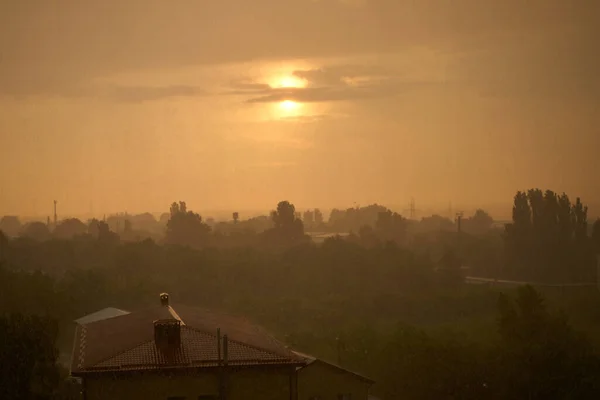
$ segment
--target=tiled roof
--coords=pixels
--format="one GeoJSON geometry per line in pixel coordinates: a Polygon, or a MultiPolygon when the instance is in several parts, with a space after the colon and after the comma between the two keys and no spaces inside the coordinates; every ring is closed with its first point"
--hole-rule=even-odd
{"type": "Polygon", "coordinates": [[[251,324],[248,320],[189,307],[177,307],[177,312],[171,306],[162,306],[77,326],[71,370],[74,374],[107,370],[118,371],[155,369],[180,367],[206,367],[218,365],[217,340],[217,328],[228,337],[228,359],[230,365],[279,364],[300,364],[305,361],[257,326],[251,324]],[[181,321],[181,347],[167,357],[157,347],[154,341],[154,321],[164,319],[177,319],[181,321]]]}
{"type": "MultiPolygon", "coordinates": [[[[124,370],[135,369],[150,369],[187,366],[191,367],[212,366],[218,365],[217,341],[216,335],[211,335],[186,326],[182,326],[181,333],[182,347],[170,357],[165,356],[156,346],[153,340],[149,341],[101,362],[90,368],[95,370],[114,369],[124,370]]],[[[282,363],[297,362],[297,360],[292,360],[239,342],[229,341],[228,352],[229,350],[228,361],[230,365],[247,365],[257,363],[263,364],[267,363],[282,363]]]]}
{"type": "Polygon", "coordinates": [[[322,360],[310,355],[296,351],[292,351],[295,355],[301,358],[305,361],[305,365],[298,367],[301,369],[314,363],[319,363],[338,370],[352,375],[368,383],[373,384],[375,381],[361,374],[351,371],[336,364],[322,360]]]}

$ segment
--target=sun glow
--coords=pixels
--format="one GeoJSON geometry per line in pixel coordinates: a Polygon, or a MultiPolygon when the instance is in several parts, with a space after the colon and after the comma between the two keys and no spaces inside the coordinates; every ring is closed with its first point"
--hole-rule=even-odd
{"type": "Polygon", "coordinates": [[[269,86],[273,92],[273,96],[282,100],[270,104],[269,109],[270,118],[278,120],[292,120],[303,116],[310,111],[311,107],[295,99],[310,84],[307,80],[295,74],[294,71],[311,69],[307,66],[301,66],[293,64],[273,69],[265,74],[265,81],[269,86]]]}
{"type": "Polygon", "coordinates": [[[270,86],[274,88],[302,88],[306,87],[307,82],[303,79],[293,76],[282,76],[277,78],[272,82],[270,86]]]}
{"type": "Polygon", "coordinates": [[[279,105],[281,109],[288,112],[296,110],[300,107],[300,104],[292,100],[285,100],[281,102],[280,101],[279,105]]]}

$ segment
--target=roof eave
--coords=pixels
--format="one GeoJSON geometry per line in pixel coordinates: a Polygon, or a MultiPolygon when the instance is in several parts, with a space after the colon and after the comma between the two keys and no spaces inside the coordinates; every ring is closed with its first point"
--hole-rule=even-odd
{"type": "Polygon", "coordinates": [[[190,370],[201,370],[221,368],[223,367],[230,368],[249,368],[272,367],[284,367],[295,368],[307,365],[302,362],[275,362],[271,363],[267,362],[262,363],[248,364],[231,364],[226,366],[212,365],[208,366],[196,365],[187,365],[159,366],[136,367],[120,369],[119,367],[111,368],[86,369],[71,371],[70,376],[82,378],[86,376],[109,374],[128,374],[137,373],[160,372],[190,370]]]}

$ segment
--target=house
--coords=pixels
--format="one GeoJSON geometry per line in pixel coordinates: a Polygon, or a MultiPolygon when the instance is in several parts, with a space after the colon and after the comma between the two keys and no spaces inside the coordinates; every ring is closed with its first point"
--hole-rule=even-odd
{"type": "Polygon", "coordinates": [[[304,360],[306,364],[297,368],[298,378],[298,398],[305,400],[325,400],[329,399],[334,400],[368,400],[370,387],[374,384],[373,380],[329,362],[324,361],[309,355],[295,351],[293,352],[304,360]]]}
{"type": "Polygon", "coordinates": [[[82,400],[127,399],[193,400],[224,399],[308,400],[308,396],[334,400],[352,394],[352,400],[367,400],[368,390],[364,393],[363,386],[370,380],[321,362],[315,358],[292,351],[259,327],[242,318],[219,314],[196,308],[170,305],[168,294],[162,293],[159,306],[77,325],[71,364],[71,375],[82,380],[82,400]],[[322,382],[331,381],[331,387],[321,394],[322,382]],[[333,388],[338,391],[333,396],[333,388]]]}
{"type": "Polygon", "coordinates": [[[98,311],[75,320],[75,323],[82,325],[97,321],[115,317],[128,314],[130,312],[120,309],[109,307],[98,311]]]}

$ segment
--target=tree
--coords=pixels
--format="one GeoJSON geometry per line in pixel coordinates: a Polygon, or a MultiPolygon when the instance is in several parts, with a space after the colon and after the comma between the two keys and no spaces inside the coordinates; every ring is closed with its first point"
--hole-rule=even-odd
{"type": "Polygon", "coordinates": [[[315,215],[314,211],[310,210],[306,210],[303,214],[303,222],[305,226],[313,227],[311,226],[315,223],[314,219],[315,215]]]}
{"type": "Polygon", "coordinates": [[[401,215],[390,210],[379,212],[377,220],[375,224],[375,231],[380,238],[385,241],[391,241],[401,245],[406,240],[407,221],[401,215]]]}
{"type": "Polygon", "coordinates": [[[185,202],[173,203],[170,207],[170,218],[167,224],[167,229],[165,239],[165,243],[193,247],[201,247],[206,245],[211,228],[207,224],[203,223],[202,217],[198,214],[187,210],[187,206],[185,202]]]}
{"type": "Polygon", "coordinates": [[[58,352],[55,347],[58,331],[56,322],[50,319],[34,316],[26,316],[19,314],[16,314],[0,318],[0,398],[5,399],[25,400],[30,399],[50,399],[55,396],[60,383],[60,370],[57,364],[58,352]]]}
{"type": "Polygon", "coordinates": [[[575,281],[587,281],[594,278],[593,247],[591,241],[587,234],[587,209],[578,197],[573,205],[566,194],[559,195],[549,190],[531,189],[526,193],[518,192],[514,199],[513,222],[506,226],[505,239],[508,267],[518,278],[551,280],[556,282],[575,281]]]}
{"type": "Polygon", "coordinates": [[[94,219],[88,221],[88,234],[97,239],[98,238],[99,230],[99,225],[100,221],[94,218],[94,219]]]}
{"type": "Polygon", "coordinates": [[[464,231],[468,233],[475,234],[482,234],[490,230],[492,226],[494,221],[492,217],[485,211],[481,209],[477,209],[472,217],[470,217],[463,221],[464,231]]]}
{"type": "Polygon", "coordinates": [[[76,236],[83,235],[88,232],[88,228],[83,222],[76,218],[71,218],[62,221],[56,226],[53,232],[53,237],[61,239],[71,239],[76,236]]]}
{"type": "Polygon", "coordinates": [[[111,231],[109,226],[106,222],[97,220],[98,219],[92,219],[89,224],[88,229],[88,233],[99,242],[105,244],[116,244],[119,240],[119,236],[115,233],[111,231]]]}
{"type": "Polygon", "coordinates": [[[376,204],[372,204],[363,208],[358,206],[346,209],[345,211],[334,209],[331,212],[329,220],[329,224],[332,229],[337,232],[357,232],[362,226],[367,225],[375,226],[379,217],[380,213],[389,211],[386,207],[376,204]]]}
{"type": "Polygon", "coordinates": [[[445,285],[456,285],[461,283],[465,280],[461,269],[462,263],[460,259],[456,253],[451,249],[447,249],[444,253],[442,257],[439,262],[439,266],[438,271],[442,279],[442,283],[445,285]]]}
{"type": "Polygon", "coordinates": [[[421,233],[434,232],[447,231],[451,231],[455,230],[455,226],[453,222],[448,218],[435,214],[428,217],[423,217],[416,226],[416,231],[421,233]]]}
{"type": "Polygon", "coordinates": [[[51,234],[49,230],[47,225],[41,222],[31,222],[25,226],[22,236],[38,241],[45,241],[51,239],[51,234]]]}
{"type": "Polygon", "coordinates": [[[439,399],[444,400],[461,399],[470,400],[491,398],[487,384],[489,373],[489,367],[484,353],[474,344],[461,342],[452,339],[450,335],[440,338],[429,335],[424,332],[409,326],[401,326],[384,345],[378,357],[380,365],[378,388],[381,392],[383,398],[412,399],[439,399]]]}
{"type": "Polygon", "coordinates": [[[8,246],[8,239],[4,233],[0,230],[0,267],[4,261],[6,254],[6,250],[8,246]]]}
{"type": "Polygon", "coordinates": [[[133,230],[132,223],[129,219],[125,219],[124,222],[124,234],[128,236],[132,234],[133,230]]]}
{"type": "Polygon", "coordinates": [[[0,220],[0,229],[5,234],[10,237],[14,237],[18,236],[22,228],[21,222],[17,216],[3,216],[0,220]]]}
{"type": "Polygon", "coordinates": [[[324,220],[322,212],[319,209],[315,209],[314,212],[314,220],[315,224],[319,226],[323,224],[324,220]]]}
{"type": "Polygon", "coordinates": [[[381,242],[375,231],[373,227],[369,225],[364,225],[358,232],[359,243],[363,246],[367,248],[371,248],[379,246],[381,242]]]}
{"type": "Polygon", "coordinates": [[[171,216],[172,215],[168,212],[164,212],[166,213],[162,213],[159,218],[159,224],[163,226],[166,226],[171,216]]]}
{"type": "Polygon", "coordinates": [[[501,338],[501,342],[497,352],[498,368],[495,390],[502,394],[500,398],[545,399],[579,399],[596,398],[599,394],[598,388],[591,384],[588,378],[596,378],[598,371],[598,364],[593,355],[592,346],[571,328],[563,314],[550,314],[541,295],[531,285],[518,288],[516,299],[512,300],[505,295],[501,295],[498,302],[498,327],[501,338]]]}
{"type": "Polygon", "coordinates": [[[235,224],[237,224],[239,219],[239,214],[238,212],[234,212],[232,216],[234,223],[235,224]]]}
{"type": "Polygon", "coordinates": [[[591,235],[592,241],[594,245],[595,251],[597,255],[600,255],[600,218],[598,218],[594,223],[592,229],[592,233],[591,235]]]}
{"type": "Polygon", "coordinates": [[[160,225],[154,216],[150,213],[146,212],[141,214],[134,215],[130,217],[131,223],[135,226],[137,230],[144,230],[152,232],[156,231],[160,229],[160,225]]]}
{"type": "Polygon", "coordinates": [[[292,243],[304,238],[304,227],[302,221],[298,218],[296,216],[295,206],[288,201],[282,201],[277,204],[277,209],[271,212],[271,216],[274,226],[269,232],[268,236],[272,239],[281,240],[287,243],[292,243]]]}

